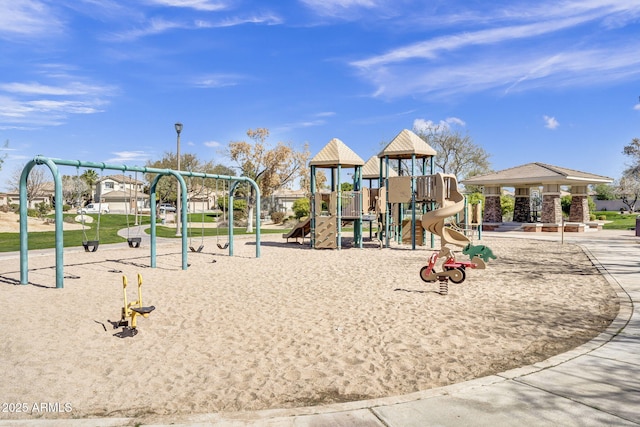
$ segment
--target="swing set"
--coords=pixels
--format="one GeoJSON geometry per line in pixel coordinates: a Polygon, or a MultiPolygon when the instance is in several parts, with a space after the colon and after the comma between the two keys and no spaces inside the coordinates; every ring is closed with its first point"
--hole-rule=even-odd
{"type": "MultiPolygon", "coordinates": [[[[229,181],[229,205],[233,206],[233,196],[235,185],[241,182],[246,182],[254,188],[256,196],[256,204],[260,207],[260,195],[259,188],[255,181],[247,177],[228,176],[195,172],[134,166],[108,164],[103,162],[91,162],[75,160],[56,159],[38,155],[26,163],[20,175],[19,192],[20,252],[20,284],[25,285],[29,284],[28,276],[29,270],[28,242],[29,238],[27,214],[28,201],[27,196],[27,180],[32,169],[38,165],[43,165],[49,168],[52,174],[54,182],[54,199],[60,201],[64,200],[62,189],[62,178],[58,166],[68,166],[105,170],[132,171],[156,175],[150,186],[150,205],[155,207],[156,199],[156,187],[161,177],[170,175],[176,178],[182,190],[181,195],[181,202],[183,206],[187,206],[187,191],[184,177],[202,177],[229,181]]],[[[64,241],[63,218],[63,203],[55,203],[55,274],[56,288],[64,288],[64,241]]],[[[156,213],[153,208],[150,213],[150,267],[155,269],[157,265],[156,246],[157,239],[156,226],[156,213]]],[[[181,220],[182,224],[181,243],[181,263],[183,271],[188,269],[188,241],[187,216],[183,215],[181,220]]],[[[260,258],[260,209],[256,209],[255,223],[256,227],[256,258],[260,258]]],[[[96,240],[83,240],[83,246],[86,241],[86,250],[96,252],[99,242],[99,226],[96,226],[96,240]]],[[[229,237],[226,244],[219,244],[219,248],[229,248],[229,256],[233,256],[233,227],[229,227],[229,237]]],[[[232,210],[228,214],[231,222],[232,210]]]]}

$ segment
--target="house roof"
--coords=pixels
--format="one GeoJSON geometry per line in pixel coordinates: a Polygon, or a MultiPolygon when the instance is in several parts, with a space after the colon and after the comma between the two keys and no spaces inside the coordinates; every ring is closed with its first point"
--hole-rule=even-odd
{"type": "MultiPolygon", "coordinates": [[[[378,179],[380,176],[380,158],[377,156],[371,156],[364,165],[362,171],[362,179],[378,179]]],[[[397,172],[391,167],[389,170],[389,175],[392,177],[397,176],[397,172]]]]}
{"type": "Polygon", "coordinates": [[[420,137],[410,130],[404,129],[378,154],[378,157],[386,157],[400,159],[410,159],[415,154],[416,158],[430,157],[434,156],[438,153],[431,147],[420,137]]]}
{"type": "Polygon", "coordinates": [[[614,180],[608,177],[538,162],[534,162],[488,174],[471,177],[460,182],[466,185],[495,186],[524,186],[529,185],[534,186],[548,184],[573,185],[583,185],[605,183],[610,183],[614,180]]]}
{"type": "Polygon", "coordinates": [[[339,166],[352,167],[364,165],[364,161],[353,151],[340,140],[337,138],[332,138],[319,153],[314,156],[309,163],[309,166],[313,166],[334,167],[339,166]]]}

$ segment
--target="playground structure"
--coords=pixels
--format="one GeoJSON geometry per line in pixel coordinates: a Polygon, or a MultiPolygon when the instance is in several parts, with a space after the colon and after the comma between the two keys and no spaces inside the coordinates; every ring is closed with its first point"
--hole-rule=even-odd
{"type": "MultiPolygon", "coordinates": [[[[50,158],[42,156],[37,156],[24,166],[21,174],[19,190],[20,206],[19,210],[20,232],[20,284],[28,285],[28,255],[27,200],[27,181],[30,171],[37,165],[44,165],[48,167],[54,178],[54,195],[56,201],[62,201],[62,181],[58,166],[69,166],[105,170],[129,171],[156,174],[150,188],[150,206],[156,206],[156,187],[160,178],[164,176],[173,176],[178,180],[181,190],[181,206],[187,206],[187,190],[183,176],[192,177],[213,178],[229,182],[228,206],[233,206],[233,199],[236,186],[243,181],[252,185],[256,193],[256,204],[260,206],[260,193],[257,184],[251,179],[247,177],[228,176],[187,171],[178,171],[170,169],[161,169],[146,167],[132,166],[50,158]]],[[[63,218],[62,203],[55,203],[55,230],[56,288],[64,288],[64,263],[63,218]]],[[[186,209],[181,209],[182,217],[178,219],[181,223],[182,269],[186,270],[188,266],[187,258],[188,250],[188,225],[186,209]]],[[[156,209],[150,209],[150,268],[156,268],[156,209]]],[[[256,208],[256,258],[260,258],[260,210],[256,208]]],[[[233,256],[233,226],[228,226],[228,243],[229,256],[233,256]]],[[[233,224],[233,210],[229,208],[229,224],[233,224]]]]}
{"type": "Polygon", "coordinates": [[[362,235],[363,207],[368,205],[368,192],[362,190],[362,168],[364,161],[354,152],[338,139],[334,137],[309,163],[311,174],[311,209],[310,220],[311,248],[342,249],[342,232],[343,222],[353,222],[354,245],[362,249],[362,235]],[[329,169],[330,188],[331,192],[327,194],[318,192],[316,186],[316,170],[319,168],[329,169]],[[342,191],[341,176],[343,168],[353,168],[353,191],[342,191]]]}
{"type": "MultiPolygon", "coordinates": [[[[338,139],[334,138],[309,162],[311,173],[311,214],[309,220],[298,223],[290,233],[284,234],[283,238],[304,238],[309,232],[311,247],[316,248],[340,249],[342,245],[342,228],[345,223],[353,223],[354,246],[362,248],[362,226],[364,221],[377,224],[377,236],[381,247],[390,247],[390,243],[395,240],[398,244],[411,244],[412,249],[426,244],[426,231],[431,232],[431,247],[435,247],[434,235],[443,232],[452,237],[454,230],[430,229],[423,224],[423,215],[436,209],[434,164],[433,159],[437,152],[411,131],[405,129],[398,134],[381,152],[364,163],[360,157],[338,139]],[[316,171],[320,168],[330,169],[329,178],[330,193],[320,192],[316,187],[316,171]],[[342,191],[341,178],[343,171],[352,167],[352,191],[342,191]],[[362,186],[363,179],[369,180],[369,188],[362,186]],[[397,160],[396,170],[389,164],[397,160]],[[377,188],[372,187],[375,180],[378,184],[377,188]]],[[[455,213],[448,204],[447,209],[436,215],[458,216],[461,211],[465,212],[463,224],[458,231],[465,236],[476,228],[481,239],[481,223],[480,206],[469,207],[463,195],[457,193],[461,199],[456,201],[455,213]]],[[[443,185],[451,185],[447,177],[443,185]]],[[[457,180],[452,185],[457,186],[457,180]]]]}
{"type": "Polygon", "coordinates": [[[137,334],[137,317],[141,316],[144,318],[148,318],[150,313],[155,310],[155,306],[144,306],[142,299],[142,275],[138,273],[137,278],[138,285],[137,290],[138,299],[132,302],[128,302],[127,293],[127,289],[128,281],[125,275],[122,276],[123,280],[123,290],[124,304],[121,311],[121,320],[115,324],[114,328],[124,327],[123,334],[131,336],[137,334]]]}

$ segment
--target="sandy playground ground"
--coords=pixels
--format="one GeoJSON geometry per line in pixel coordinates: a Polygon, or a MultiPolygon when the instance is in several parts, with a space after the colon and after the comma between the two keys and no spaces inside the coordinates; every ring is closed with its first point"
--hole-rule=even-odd
{"type": "Polygon", "coordinates": [[[179,242],[159,243],[157,269],[149,268],[149,248],[131,249],[124,244],[101,246],[96,253],[65,249],[65,289],[56,289],[53,252],[29,255],[30,285],[19,286],[19,260],[16,254],[0,257],[0,394],[3,402],[24,403],[27,413],[0,412],[0,419],[107,417],[134,417],[139,422],[176,420],[187,414],[295,407],[404,394],[472,379],[540,361],[584,343],[605,329],[618,312],[617,296],[577,246],[552,242],[499,238],[481,240],[498,256],[483,270],[468,270],[466,282],[449,285],[449,295],[439,295],[437,283],[422,283],[418,274],[432,250],[378,249],[309,250],[306,246],[285,243],[279,235],[263,235],[262,258],[255,259],[255,242],[249,238],[236,239],[234,258],[217,248],[215,238],[206,238],[203,253],[189,253],[189,270],[181,271],[179,242]],[[157,310],[138,322],[139,334],[121,339],[112,323],[119,320],[122,303],[122,275],[129,277],[129,297],[135,300],[135,274],[142,273],[144,305],[154,305],[157,310]],[[33,412],[33,405],[40,402],[58,403],[62,411],[33,412]]]}

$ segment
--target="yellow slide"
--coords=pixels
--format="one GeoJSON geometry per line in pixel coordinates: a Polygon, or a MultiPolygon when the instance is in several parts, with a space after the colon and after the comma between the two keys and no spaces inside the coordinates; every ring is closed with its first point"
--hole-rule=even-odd
{"type": "Polygon", "coordinates": [[[428,231],[441,237],[443,246],[448,243],[461,247],[465,246],[471,242],[464,234],[445,226],[444,223],[447,218],[455,215],[464,209],[464,196],[458,191],[457,184],[457,178],[453,175],[445,175],[437,172],[436,176],[436,201],[440,206],[439,208],[427,213],[422,216],[422,226],[428,231]],[[445,176],[449,178],[449,198],[446,197],[445,188],[445,176]]]}

